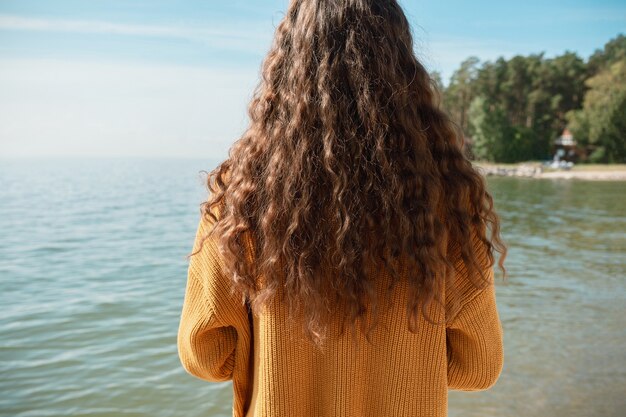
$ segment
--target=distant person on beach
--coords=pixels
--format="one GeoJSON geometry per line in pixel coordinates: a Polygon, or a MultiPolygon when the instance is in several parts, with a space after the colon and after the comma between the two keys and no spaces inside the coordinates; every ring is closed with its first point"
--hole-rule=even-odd
{"type": "Polygon", "coordinates": [[[506,278],[503,262],[508,250],[500,238],[500,222],[485,182],[463,153],[462,134],[439,107],[438,88],[414,54],[411,28],[403,11],[396,0],[292,0],[276,30],[272,46],[262,65],[262,77],[249,106],[250,126],[231,148],[228,157],[207,175],[208,198],[203,204],[191,254],[177,342],[180,361],[187,372],[206,381],[233,381],[233,417],[446,417],[448,390],[484,390],[495,385],[503,366],[503,333],[496,304],[494,278],[495,252],[501,253],[498,265],[506,278]]]}

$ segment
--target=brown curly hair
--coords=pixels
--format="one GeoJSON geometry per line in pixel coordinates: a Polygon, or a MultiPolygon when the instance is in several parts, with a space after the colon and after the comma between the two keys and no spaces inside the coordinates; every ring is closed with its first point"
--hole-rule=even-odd
{"type": "MultiPolygon", "coordinates": [[[[463,136],[439,105],[440,95],[433,80],[414,54],[412,33],[405,14],[396,0],[292,0],[282,21],[277,26],[273,43],[262,65],[262,75],[248,108],[250,126],[229,150],[228,158],[207,174],[208,200],[201,204],[202,215],[214,225],[207,237],[216,233],[227,276],[232,280],[232,288],[257,312],[279,293],[293,315],[297,309],[304,315],[303,329],[309,340],[320,346],[333,316],[340,316],[343,334],[345,324],[363,320],[369,305],[375,313],[377,302],[371,270],[382,263],[392,280],[388,291],[401,279],[400,268],[406,272],[411,298],[407,305],[410,331],[415,332],[419,310],[432,323],[427,307],[433,302],[446,305],[442,295],[455,277],[455,259],[459,259],[478,288],[489,282],[486,270],[494,264],[493,249],[503,253],[498,264],[506,277],[503,263],[507,250],[499,235],[499,221],[484,180],[463,152],[463,136]],[[335,312],[338,305],[345,307],[340,315],[335,312]],[[487,225],[491,226],[491,239],[487,239],[487,225]]],[[[458,309],[458,301],[447,308],[458,309]]]]}

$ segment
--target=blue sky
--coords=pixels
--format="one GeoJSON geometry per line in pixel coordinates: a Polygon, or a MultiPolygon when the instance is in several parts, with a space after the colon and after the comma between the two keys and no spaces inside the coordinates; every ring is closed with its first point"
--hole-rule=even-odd
{"type": "MultiPolygon", "coordinates": [[[[270,45],[274,30],[288,4],[287,0],[172,1],[94,0],[0,0],[0,156],[136,156],[225,157],[228,148],[243,132],[247,124],[246,106],[257,83],[261,62],[270,45]]],[[[617,34],[626,32],[626,2],[620,1],[438,1],[415,1],[403,0],[402,4],[412,25],[417,56],[431,70],[441,71],[445,83],[460,62],[472,54],[484,60],[541,52],[551,57],[570,50],[585,58],[617,34]]]]}

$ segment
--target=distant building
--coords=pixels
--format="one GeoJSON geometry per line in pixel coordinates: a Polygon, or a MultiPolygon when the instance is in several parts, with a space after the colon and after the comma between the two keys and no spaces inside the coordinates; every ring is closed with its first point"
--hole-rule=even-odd
{"type": "Polygon", "coordinates": [[[577,143],[572,134],[566,127],[560,136],[554,140],[552,152],[554,161],[566,161],[577,162],[581,156],[584,158],[584,152],[578,148],[577,143]]]}
{"type": "Polygon", "coordinates": [[[576,142],[573,137],[573,136],[570,131],[566,128],[565,128],[561,136],[556,139],[555,141],[555,145],[559,146],[568,147],[574,147],[576,146],[576,142]]]}

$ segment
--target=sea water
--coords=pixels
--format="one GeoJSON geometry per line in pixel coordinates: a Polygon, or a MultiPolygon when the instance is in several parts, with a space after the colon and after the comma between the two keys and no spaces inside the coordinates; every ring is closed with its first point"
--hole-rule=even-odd
{"type": "MultiPolygon", "coordinates": [[[[38,416],[231,416],[232,383],[209,383],[190,376],[182,368],[177,355],[176,337],[186,281],[186,255],[191,250],[201,202],[206,196],[201,170],[211,170],[218,160],[137,159],[32,159],[0,160],[0,374],[0,415],[17,417],[38,416]]],[[[450,392],[449,415],[454,417],[619,416],[626,408],[626,330],[626,182],[487,177],[502,224],[502,234],[510,250],[506,262],[508,281],[497,283],[497,300],[505,336],[505,363],[499,382],[487,392],[450,392]]]]}

